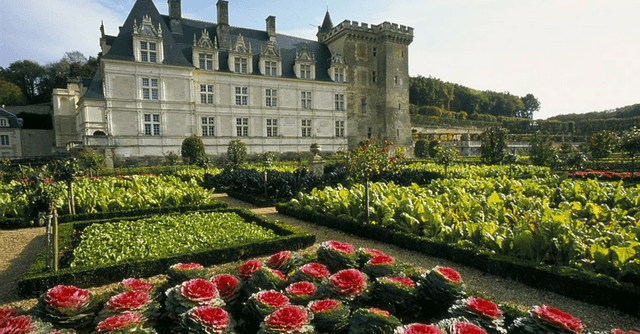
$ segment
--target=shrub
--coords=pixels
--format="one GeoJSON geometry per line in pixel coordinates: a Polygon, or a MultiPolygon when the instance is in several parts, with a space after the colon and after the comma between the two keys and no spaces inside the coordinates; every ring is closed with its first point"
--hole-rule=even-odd
{"type": "Polygon", "coordinates": [[[181,154],[184,161],[188,164],[194,164],[201,160],[205,157],[205,152],[204,145],[201,139],[195,136],[191,136],[183,140],[181,150],[181,154]]]}
{"type": "Polygon", "coordinates": [[[229,142],[227,150],[227,158],[229,162],[229,166],[232,168],[235,168],[244,163],[247,155],[247,151],[246,146],[240,139],[234,139],[229,142]]]}

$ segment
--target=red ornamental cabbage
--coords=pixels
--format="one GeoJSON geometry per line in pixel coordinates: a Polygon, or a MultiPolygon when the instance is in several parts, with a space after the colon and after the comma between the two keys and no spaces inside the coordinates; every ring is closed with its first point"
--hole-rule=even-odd
{"type": "Polygon", "coordinates": [[[398,277],[384,277],[380,280],[392,282],[393,283],[400,284],[409,288],[411,288],[415,286],[415,282],[411,279],[410,278],[398,277]]]}
{"type": "Polygon", "coordinates": [[[89,301],[89,291],[72,286],[58,285],[46,292],[44,299],[44,303],[49,307],[60,310],[76,310],[86,305],[89,301]]]}
{"type": "Polygon", "coordinates": [[[436,267],[435,271],[448,281],[457,284],[461,282],[461,277],[459,273],[455,270],[451,268],[445,267],[436,267]]]}
{"type": "Polygon", "coordinates": [[[225,331],[230,325],[230,321],[229,314],[223,309],[219,307],[200,306],[190,310],[190,312],[192,317],[205,326],[211,329],[213,329],[214,333],[221,333],[225,331]]]}
{"type": "Polygon", "coordinates": [[[121,312],[138,310],[144,307],[150,300],[150,296],[146,292],[138,290],[133,290],[121,293],[110,298],[106,305],[109,309],[115,312],[121,313],[121,312]]]}
{"type": "Polygon", "coordinates": [[[383,316],[384,317],[389,317],[390,315],[391,314],[387,311],[376,308],[368,308],[367,310],[372,313],[383,316]]]}
{"type": "Polygon", "coordinates": [[[611,334],[640,334],[640,332],[632,330],[626,332],[620,329],[613,329],[611,332],[611,334]]]}
{"type": "Polygon", "coordinates": [[[19,316],[8,316],[4,318],[0,318],[0,333],[14,334],[26,334],[31,333],[31,331],[35,329],[35,325],[31,321],[31,317],[29,316],[17,315],[19,316]]]}
{"type": "Polygon", "coordinates": [[[135,313],[125,313],[110,317],[98,323],[95,329],[99,333],[103,333],[113,331],[120,330],[137,325],[142,321],[142,315],[135,313]]]}
{"type": "Polygon", "coordinates": [[[354,250],[352,245],[346,242],[340,242],[332,240],[324,242],[326,243],[324,244],[329,248],[336,251],[346,254],[354,254],[354,250]]]}
{"type": "Polygon", "coordinates": [[[280,271],[278,270],[269,268],[273,274],[279,278],[280,280],[285,281],[286,279],[285,275],[280,271]]]}
{"type": "Polygon", "coordinates": [[[280,308],[289,305],[289,298],[279,292],[275,291],[262,291],[257,294],[256,299],[259,302],[273,308],[280,308]]]}
{"type": "Polygon", "coordinates": [[[258,270],[262,267],[262,262],[258,260],[248,260],[238,268],[237,275],[240,279],[245,280],[251,278],[253,273],[258,270]]]}
{"type": "Polygon", "coordinates": [[[349,269],[345,270],[342,270],[337,273],[333,275],[329,278],[329,283],[332,288],[340,295],[349,297],[359,295],[365,288],[366,282],[366,278],[364,274],[358,270],[354,269],[349,269]]]}
{"type": "Polygon", "coordinates": [[[138,290],[148,292],[152,290],[154,286],[150,283],[144,282],[137,279],[129,278],[131,279],[126,279],[121,282],[120,285],[121,288],[126,291],[133,290],[138,290]]]}
{"type": "Polygon", "coordinates": [[[188,270],[201,269],[205,268],[200,264],[196,263],[179,263],[174,265],[170,268],[172,268],[179,271],[182,270],[188,270]]]}
{"type": "Polygon", "coordinates": [[[225,274],[220,274],[212,278],[212,281],[215,285],[220,295],[223,300],[227,300],[231,298],[238,290],[239,286],[239,282],[237,278],[231,275],[225,274]]]}
{"type": "Polygon", "coordinates": [[[286,292],[291,295],[306,296],[311,296],[315,295],[316,291],[315,285],[307,281],[293,283],[286,288],[286,292]]]}
{"type": "Polygon", "coordinates": [[[211,282],[207,280],[199,278],[200,279],[192,279],[181,284],[180,289],[180,295],[189,300],[200,303],[205,302],[210,302],[217,297],[217,291],[215,285],[211,282]]]}
{"type": "Polygon", "coordinates": [[[584,329],[584,327],[581,322],[581,320],[574,317],[557,309],[548,306],[544,304],[540,304],[542,305],[534,307],[532,313],[535,318],[545,321],[550,324],[557,327],[577,333],[578,333],[584,329]]]}
{"type": "Polygon", "coordinates": [[[480,298],[473,297],[469,297],[465,302],[465,307],[473,312],[477,313],[494,320],[504,313],[498,310],[498,306],[494,303],[490,301],[480,298]]]}
{"type": "Polygon", "coordinates": [[[371,256],[372,257],[387,255],[383,252],[375,249],[367,248],[361,248],[360,250],[361,252],[371,256]]]}
{"type": "Polygon", "coordinates": [[[311,276],[315,278],[322,279],[330,276],[330,273],[326,266],[325,266],[321,264],[312,262],[305,265],[299,268],[300,271],[311,276]]]}
{"type": "Polygon", "coordinates": [[[314,313],[327,312],[333,309],[339,305],[339,304],[336,300],[330,299],[324,299],[326,300],[321,300],[312,302],[309,306],[309,310],[314,313]]]}
{"type": "Polygon", "coordinates": [[[395,263],[395,259],[392,257],[385,255],[379,255],[370,259],[367,263],[367,265],[390,265],[395,263]]]}
{"type": "Polygon", "coordinates": [[[291,251],[281,251],[271,256],[265,263],[267,266],[273,269],[277,269],[288,260],[291,258],[291,251]]]}
{"type": "Polygon", "coordinates": [[[445,332],[444,332],[437,327],[433,325],[429,325],[417,323],[405,326],[400,334],[445,334],[445,332]]]}
{"type": "Polygon", "coordinates": [[[479,327],[475,325],[469,323],[463,322],[458,322],[454,324],[454,328],[453,329],[452,334],[488,334],[486,331],[479,327]]]}
{"type": "Polygon", "coordinates": [[[298,306],[289,306],[276,310],[265,318],[264,323],[265,327],[273,331],[284,333],[301,329],[305,325],[309,323],[309,318],[305,309],[298,306]]]}
{"type": "Polygon", "coordinates": [[[17,309],[16,309],[13,307],[7,307],[3,308],[0,308],[0,322],[1,322],[6,319],[13,317],[17,317],[21,315],[20,314],[17,309]]]}

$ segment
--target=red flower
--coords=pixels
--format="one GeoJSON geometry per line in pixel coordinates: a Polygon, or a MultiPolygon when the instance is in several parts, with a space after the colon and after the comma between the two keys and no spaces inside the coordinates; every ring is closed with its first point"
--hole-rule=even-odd
{"type": "Polygon", "coordinates": [[[330,299],[324,299],[326,300],[321,300],[312,302],[309,306],[309,310],[314,313],[325,312],[329,311],[333,309],[339,305],[339,304],[336,300],[330,299]]]}
{"type": "Polygon", "coordinates": [[[392,157],[388,159],[392,162],[395,162],[395,159],[392,157]]]}
{"type": "Polygon", "coordinates": [[[324,242],[326,243],[324,244],[329,248],[336,251],[347,254],[354,254],[354,250],[352,245],[346,242],[340,242],[332,240],[324,242]]]}
{"type": "Polygon", "coordinates": [[[316,291],[315,285],[307,281],[302,281],[304,282],[297,282],[290,285],[286,288],[286,292],[291,295],[308,296],[310,296],[315,295],[316,291]]]}
{"type": "Polygon", "coordinates": [[[329,283],[332,288],[338,293],[343,296],[355,296],[361,293],[365,288],[366,282],[366,278],[364,274],[358,270],[354,269],[348,269],[346,270],[342,270],[337,273],[333,275],[329,278],[329,283]]]}
{"type": "Polygon", "coordinates": [[[124,313],[119,315],[110,317],[98,323],[95,330],[99,333],[109,332],[111,331],[118,330],[133,326],[139,324],[142,320],[142,316],[137,313],[124,313]]]}
{"type": "Polygon", "coordinates": [[[271,290],[272,291],[264,291],[258,292],[257,297],[256,295],[256,300],[261,303],[269,306],[273,308],[280,308],[289,305],[289,298],[279,292],[271,290]]]}
{"type": "Polygon", "coordinates": [[[503,312],[499,311],[497,305],[490,301],[480,298],[473,297],[469,297],[465,303],[465,307],[470,310],[474,312],[490,318],[494,320],[498,318],[503,312]]]}
{"type": "Polygon", "coordinates": [[[80,289],[74,286],[58,285],[47,291],[44,297],[44,303],[49,307],[66,310],[76,310],[87,304],[89,301],[89,294],[88,290],[80,289]]]}
{"type": "Polygon", "coordinates": [[[217,295],[217,291],[215,285],[211,282],[204,279],[199,278],[197,279],[192,279],[188,281],[182,283],[180,287],[180,295],[192,301],[197,302],[208,302],[213,300],[217,295]]]}
{"type": "Polygon", "coordinates": [[[151,291],[153,289],[153,285],[150,283],[144,282],[136,279],[130,278],[131,279],[126,279],[121,282],[120,285],[123,289],[127,291],[132,290],[138,290],[142,291],[147,292],[151,291]]]}
{"type": "Polygon", "coordinates": [[[254,272],[258,270],[262,267],[262,263],[258,260],[248,260],[238,268],[237,275],[240,279],[245,280],[246,280],[252,277],[254,272]]]}
{"type": "Polygon", "coordinates": [[[444,332],[437,327],[433,325],[428,325],[416,323],[417,324],[413,324],[405,326],[401,334],[445,334],[444,332]]]}
{"type": "Polygon", "coordinates": [[[148,293],[138,290],[133,290],[121,293],[110,298],[106,305],[110,309],[114,311],[119,313],[127,311],[132,311],[140,309],[148,303],[150,299],[148,293]]]}
{"type": "Polygon", "coordinates": [[[415,286],[415,282],[411,279],[410,278],[396,277],[383,277],[382,280],[391,282],[405,286],[411,288],[415,286]]]}
{"type": "Polygon", "coordinates": [[[479,327],[475,325],[469,323],[463,322],[458,322],[454,324],[454,328],[453,329],[452,334],[488,334],[486,331],[479,327]]]}
{"type": "Polygon", "coordinates": [[[386,265],[393,264],[395,263],[395,259],[393,257],[385,255],[379,255],[370,259],[367,263],[367,265],[386,265]]]}
{"type": "Polygon", "coordinates": [[[228,313],[223,309],[219,307],[204,306],[200,306],[190,310],[190,315],[199,322],[214,331],[214,333],[222,333],[229,327],[230,323],[230,319],[228,313]]]}
{"type": "MultiPolygon", "coordinates": [[[[31,331],[35,329],[35,325],[31,321],[31,316],[16,315],[18,316],[9,316],[9,313],[7,313],[5,318],[0,317],[0,333],[5,334],[26,334],[31,333],[31,331]]],[[[10,313],[13,314],[13,312],[10,313]]]]}
{"type": "Polygon", "coordinates": [[[290,259],[292,252],[287,250],[288,251],[282,251],[272,255],[269,259],[265,262],[268,267],[275,269],[279,268],[283,264],[288,260],[290,259]]]}
{"type": "Polygon", "coordinates": [[[545,321],[554,326],[571,331],[577,333],[584,329],[580,319],[575,318],[569,314],[543,304],[539,306],[534,307],[533,312],[534,317],[545,321]]]}
{"type": "Polygon", "coordinates": [[[324,265],[317,263],[312,262],[305,265],[299,268],[300,271],[311,276],[315,278],[323,279],[324,278],[329,277],[330,273],[328,269],[324,265]]]}
{"type": "Polygon", "coordinates": [[[212,280],[216,287],[222,299],[226,300],[230,299],[234,295],[235,295],[238,290],[239,286],[239,282],[237,278],[231,275],[225,274],[219,274],[221,275],[213,276],[212,280]]]}
{"type": "Polygon", "coordinates": [[[444,278],[449,281],[457,284],[461,282],[461,277],[459,273],[455,270],[451,268],[445,267],[438,267],[434,270],[444,278]]]}
{"type": "Polygon", "coordinates": [[[382,148],[381,150],[384,154],[385,153],[387,152],[386,148],[382,148]]]}
{"type": "Polygon", "coordinates": [[[361,148],[363,149],[361,150],[365,150],[368,148],[365,146],[361,148]]]}
{"type": "Polygon", "coordinates": [[[301,329],[305,325],[309,323],[309,318],[307,312],[304,308],[297,306],[288,306],[275,311],[266,317],[265,318],[264,323],[265,327],[273,331],[281,333],[287,333],[301,329]]]}
{"type": "Polygon", "coordinates": [[[172,266],[172,268],[176,270],[188,270],[201,269],[205,268],[200,264],[196,263],[179,263],[172,266]]]}

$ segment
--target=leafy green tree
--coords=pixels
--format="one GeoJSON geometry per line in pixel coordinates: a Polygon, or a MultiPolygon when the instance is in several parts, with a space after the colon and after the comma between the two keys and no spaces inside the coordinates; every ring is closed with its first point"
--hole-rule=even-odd
{"type": "Polygon", "coordinates": [[[234,139],[229,142],[227,150],[227,158],[229,163],[228,167],[232,168],[232,169],[237,167],[244,163],[247,155],[247,151],[246,146],[240,139],[234,139]]]}
{"type": "Polygon", "coordinates": [[[93,171],[99,171],[103,166],[105,159],[104,155],[100,154],[95,151],[91,149],[85,149],[78,152],[78,157],[81,168],[89,173],[89,176],[93,176],[93,171]]]}
{"type": "Polygon", "coordinates": [[[25,96],[21,89],[14,83],[7,81],[3,79],[0,79],[0,105],[24,105],[27,101],[25,96]]]}
{"type": "Polygon", "coordinates": [[[541,104],[537,98],[532,94],[528,94],[521,98],[523,108],[517,116],[525,118],[533,118],[534,112],[539,111],[541,106],[541,104]]]}
{"type": "Polygon", "coordinates": [[[631,176],[635,171],[635,163],[640,155],[640,129],[634,126],[634,127],[624,132],[620,140],[620,148],[631,160],[631,176]]]}
{"type": "Polygon", "coordinates": [[[482,144],[480,149],[482,161],[487,164],[503,164],[508,153],[507,139],[508,135],[508,130],[498,126],[493,126],[484,131],[481,135],[482,144]]]}
{"type": "Polygon", "coordinates": [[[530,158],[531,162],[535,165],[542,166],[551,166],[556,159],[557,151],[550,138],[548,134],[544,134],[538,131],[529,139],[530,149],[530,158]]]}
{"type": "Polygon", "coordinates": [[[199,137],[195,136],[191,136],[183,140],[181,148],[181,155],[185,163],[189,165],[191,164],[195,164],[201,159],[205,156],[205,150],[203,141],[199,137]]]}
{"type": "Polygon", "coordinates": [[[608,158],[615,148],[618,140],[616,134],[610,131],[604,130],[592,134],[589,138],[589,150],[593,159],[598,160],[608,158]]]}
{"type": "Polygon", "coordinates": [[[29,103],[35,103],[39,102],[38,97],[41,92],[39,86],[41,81],[45,75],[45,68],[33,61],[27,60],[22,60],[11,63],[8,68],[0,68],[0,78],[15,84],[23,91],[24,95],[29,103]]]}
{"type": "Polygon", "coordinates": [[[72,158],[61,161],[54,161],[53,168],[53,175],[56,180],[64,181],[66,183],[68,196],[68,214],[75,214],[75,198],[74,193],[73,182],[77,177],[81,175],[81,168],[80,164],[76,158],[72,158]]]}
{"type": "Polygon", "coordinates": [[[448,173],[448,167],[458,158],[459,154],[459,150],[455,147],[447,147],[441,146],[436,155],[436,157],[439,163],[444,165],[445,169],[445,177],[448,173]]]}
{"type": "Polygon", "coordinates": [[[415,146],[414,153],[417,158],[424,158],[428,157],[429,154],[428,149],[428,142],[425,140],[417,140],[415,144],[415,146]]]}
{"type": "Polygon", "coordinates": [[[440,141],[436,140],[431,140],[428,145],[428,156],[434,158],[435,158],[438,152],[442,147],[440,141]]]}

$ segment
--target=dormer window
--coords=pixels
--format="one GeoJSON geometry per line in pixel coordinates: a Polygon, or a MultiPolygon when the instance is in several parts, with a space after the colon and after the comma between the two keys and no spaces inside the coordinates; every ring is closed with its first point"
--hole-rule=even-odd
{"type": "Polygon", "coordinates": [[[281,76],[281,59],[280,52],[277,48],[276,50],[274,41],[270,40],[264,49],[261,48],[260,59],[260,70],[262,74],[266,76],[277,77],[281,76]]]}
{"type": "Polygon", "coordinates": [[[245,45],[245,41],[241,34],[239,34],[235,44],[229,51],[228,64],[229,68],[233,70],[233,72],[240,74],[249,74],[253,73],[253,54],[251,44],[245,45]]]}
{"type": "Polygon", "coordinates": [[[202,70],[209,70],[209,71],[213,70],[213,54],[201,53],[199,55],[199,68],[202,70]]]}
{"type": "Polygon", "coordinates": [[[4,118],[0,118],[0,127],[9,127],[9,124],[8,119],[4,118]]]}
{"type": "Polygon", "coordinates": [[[137,21],[134,19],[133,33],[134,57],[136,61],[147,63],[162,63],[164,59],[162,30],[160,24],[158,24],[157,29],[153,26],[150,16],[145,16],[142,21],[142,24],[138,26],[137,21]]]}
{"type": "Polygon", "coordinates": [[[247,58],[235,57],[234,64],[235,73],[247,74],[248,68],[248,60],[247,58]]]}
{"type": "Polygon", "coordinates": [[[340,83],[347,82],[346,72],[347,66],[341,53],[341,51],[337,50],[331,50],[332,54],[331,62],[331,66],[329,69],[329,74],[333,81],[340,83]]]}
{"type": "Polygon", "coordinates": [[[154,42],[140,41],[140,61],[143,62],[157,63],[157,43],[154,42]]]}
{"type": "Polygon", "coordinates": [[[309,53],[306,45],[303,45],[301,52],[297,52],[295,61],[294,70],[297,77],[301,79],[311,80],[315,80],[315,56],[310,54],[309,53]]]}
{"type": "Polygon", "coordinates": [[[205,28],[199,40],[197,39],[196,34],[194,34],[192,50],[193,54],[192,60],[195,67],[201,70],[208,71],[215,71],[219,69],[219,52],[216,46],[216,40],[215,35],[213,42],[209,37],[209,33],[205,28]]]}
{"type": "Polygon", "coordinates": [[[334,76],[333,78],[335,82],[339,82],[341,83],[345,81],[344,70],[343,68],[334,68],[334,76]]]}
{"type": "Polygon", "coordinates": [[[272,61],[265,61],[265,75],[268,76],[277,76],[277,63],[272,61]]]}

